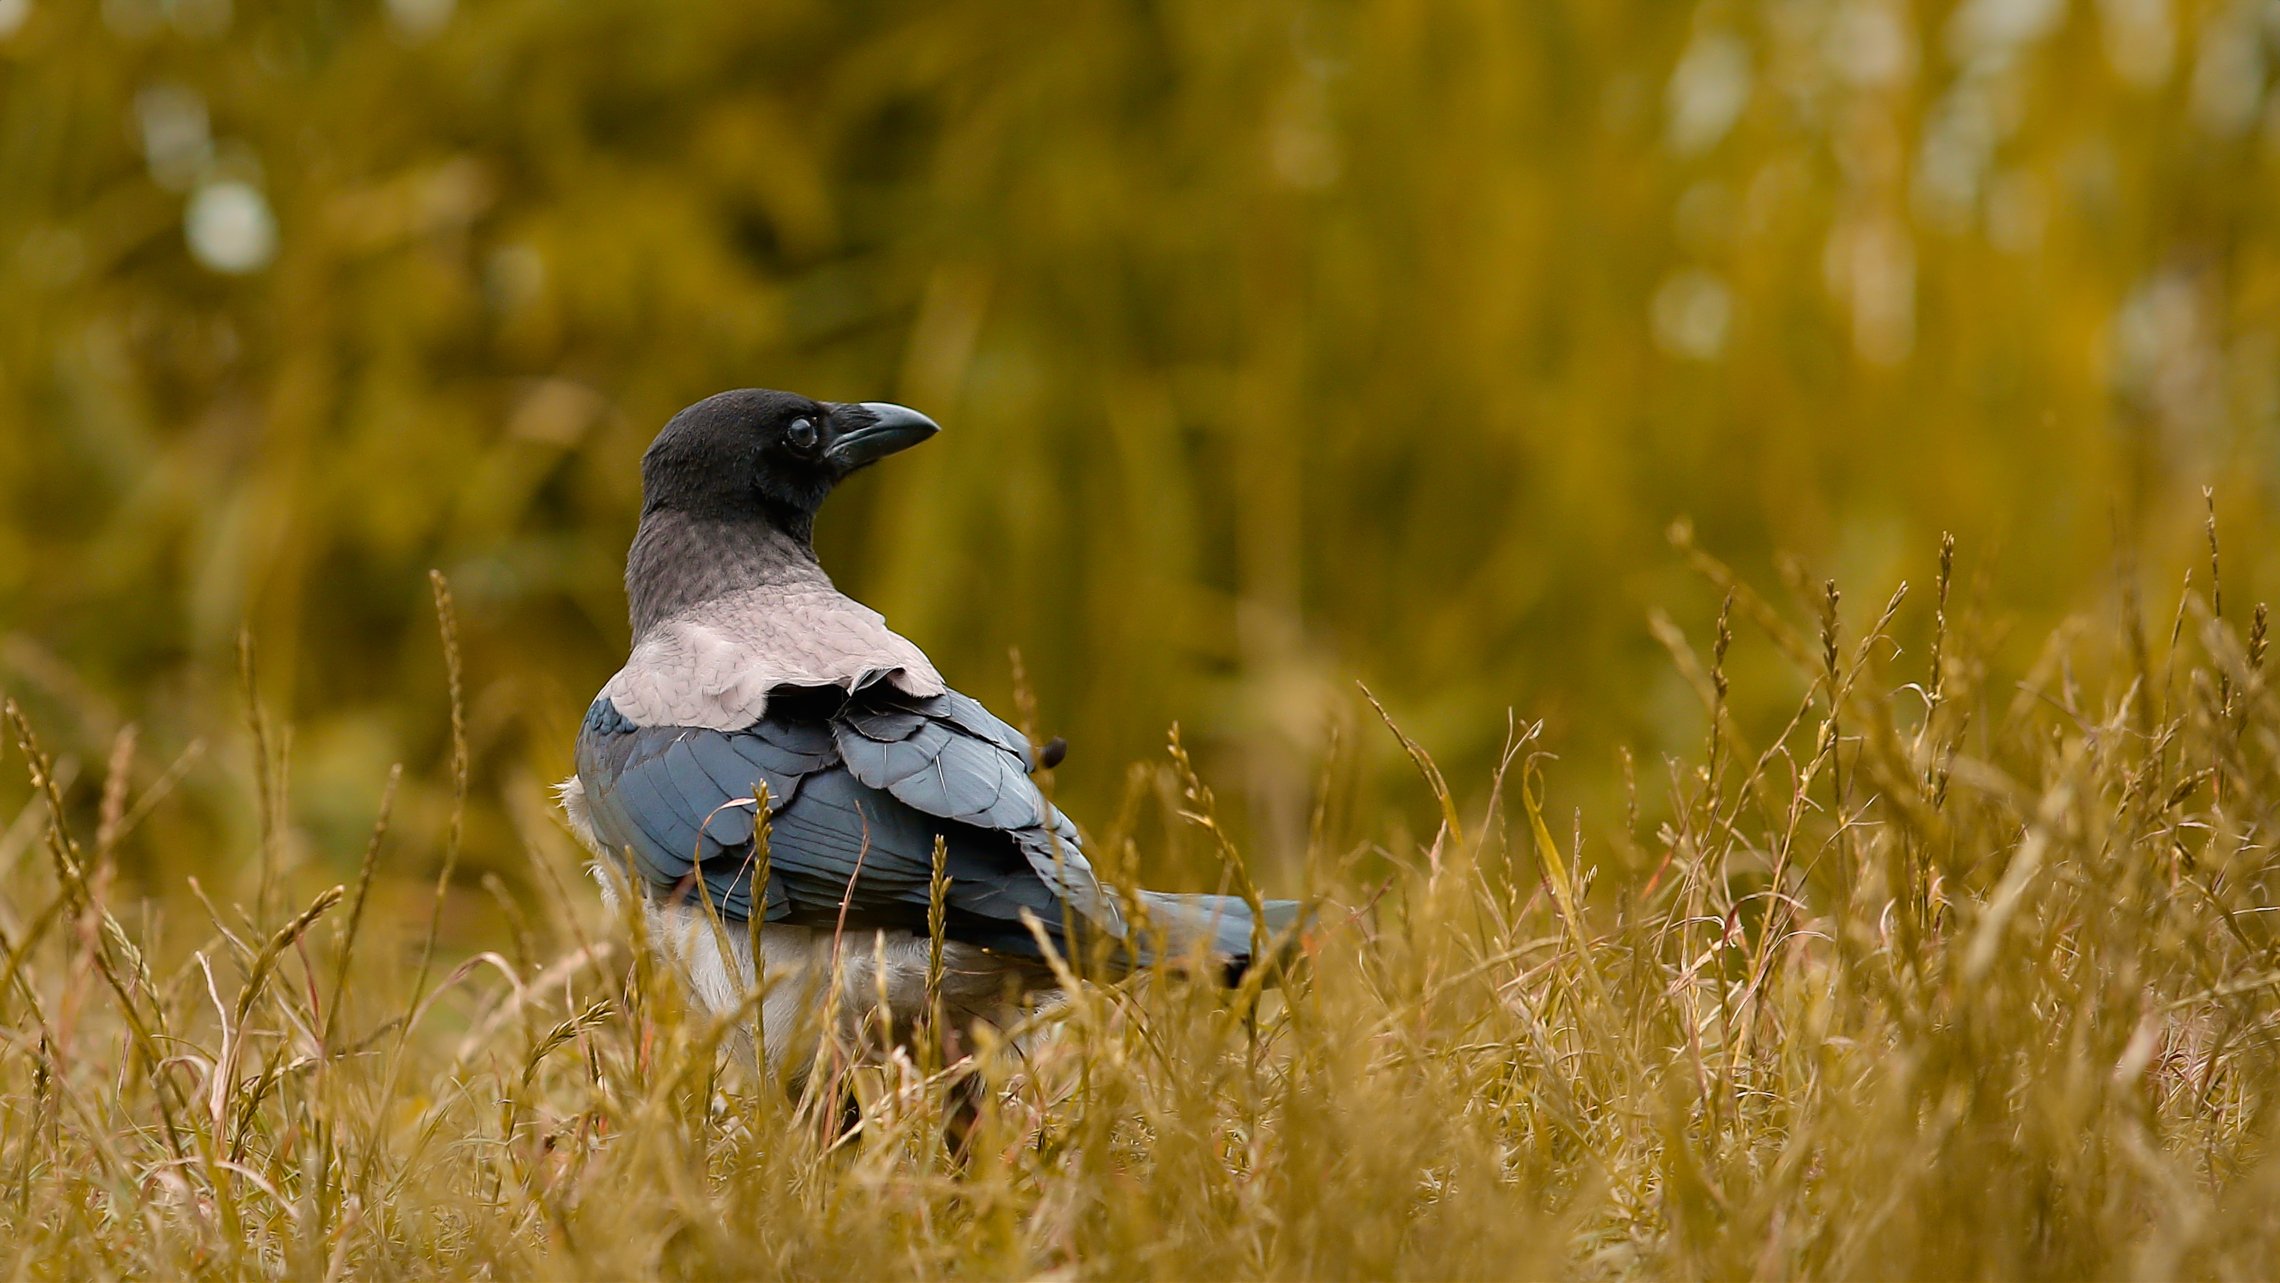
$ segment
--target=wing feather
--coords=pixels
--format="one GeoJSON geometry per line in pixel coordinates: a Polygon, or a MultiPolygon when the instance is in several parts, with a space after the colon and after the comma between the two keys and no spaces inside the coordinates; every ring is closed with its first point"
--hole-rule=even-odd
{"type": "Polygon", "coordinates": [[[949,928],[954,938],[1018,953],[1037,952],[1022,917],[1030,913],[1057,938],[1066,919],[1122,937],[1122,922],[1086,862],[1075,827],[1045,801],[1028,776],[1033,757],[1019,733],[962,695],[922,698],[879,682],[850,694],[786,689],[770,694],[768,715],[744,730],[636,726],[600,700],[582,728],[577,761],[597,837],[612,854],[627,853],[645,881],[660,889],[683,889],[692,871],[701,873],[707,894],[731,918],[751,912],[755,782],[769,790],[771,879],[765,909],[768,920],[925,928],[935,841],[943,841],[950,879],[949,928]]]}

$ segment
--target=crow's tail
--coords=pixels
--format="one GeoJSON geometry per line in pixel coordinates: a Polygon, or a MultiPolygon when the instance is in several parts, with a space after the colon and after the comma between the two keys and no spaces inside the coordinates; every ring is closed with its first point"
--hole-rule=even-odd
{"type": "Polygon", "coordinates": [[[1299,902],[1286,900],[1265,901],[1263,929],[1254,933],[1252,912],[1244,901],[1234,896],[1203,894],[1171,894],[1141,890],[1138,894],[1154,933],[1163,938],[1160,947],[1153,940],[1140,943],[1144,960],[1159,951],[1172,963],[1202,954],[1229,985],[1238,984],[1257,960],[1252,956],[1258,940],[1263,939],[1273,965],[1285,963],[1296,949],[1306,916],[1299,902]]]}

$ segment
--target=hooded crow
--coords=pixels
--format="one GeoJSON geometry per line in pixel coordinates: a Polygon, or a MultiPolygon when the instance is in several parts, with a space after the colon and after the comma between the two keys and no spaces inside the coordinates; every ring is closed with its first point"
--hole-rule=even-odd
{"type": "Polygon", "coordinates": [[[1257,932],[1248,906],[1231,896],[1121,893],[1097,880],[1075,825],[1039,792],[1030,774],[1058,760],[1059,742],[1041,747],[946,682],[925,654],[873,611],[837,591],[812,552],[817,509],[845,476],[937,433],[928,417],[892,403],[825,403],[780,391],[736,390],[705,399],[672,417],[642,458],[644,505],[625,571],[633,638],[631,656],[587,709],[562,797],[574,832],[611,867],[596,869],[607,895],[623,884],[640,896],[650,936],[716,1013],[738,1011],[755,982],[754,940],[767,977],[758,1030],[771,1073],[796,1085],[824,1035],[860,1038],[882,1006],[905,1035],[924,1013],[937,842],[943,853],[941,1000],[947,1040],[979,1021],[999,1022],[1056,984],[1049,957],[1105,953],[1115,969],[1146,965],[1155,953],[1204,958],[1231,980],[1251,965],[1255,939],[1281,937],[1299,918],[1295,902],[1270,902],[1257,932]],[[820,1026],[836,1009],[842,1028],[820,1026]]]}

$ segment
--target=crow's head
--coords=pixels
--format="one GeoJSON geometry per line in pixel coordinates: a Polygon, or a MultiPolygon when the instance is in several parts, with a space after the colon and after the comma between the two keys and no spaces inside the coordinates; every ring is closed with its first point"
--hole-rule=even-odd
{"type": "Polygon", "coordinates": [[[935,435],[939,427],[922,413],[884,402],[829,403],[779,391],[747,389],[718,394],[682,410],[669,421],[643,457],[644,513],[669,511],[722,520],[763,519],[805,543],[811,536],[815,512],[836,483],[859,468],[935,435]]]}

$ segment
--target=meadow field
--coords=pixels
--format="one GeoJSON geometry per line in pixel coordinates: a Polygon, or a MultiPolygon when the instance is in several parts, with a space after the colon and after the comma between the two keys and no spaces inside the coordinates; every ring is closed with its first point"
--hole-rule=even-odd
{"type": "Polygon", "coordinates": [[[2252,0],[1757,0],[772,3],[662,8],[629,0],[0,0],[0,1271],[11,1277],[2269,1278],[2280,1271],[2280,718],[2266,605],[2280,573],[2280,19],[2252,0]],[[859,1070],[860,1126],[761,1080],[603,903],[551,800],[587,702],[625,655],[622,571],[644,443],[681,404],[751,384],[916,405],[946,430],[834,496],[817,537],[824,565],[993,709],[1072,748],[1046,785],[1123,882],[1309,897],[1319,908],[1294,965],[1230,995],[1162,974],[1097,984],[970,1061],[859,1070]],[[974,1079],[985,1103],[962,1155],[940,1141],[949,1103],[974,1079]]]}

